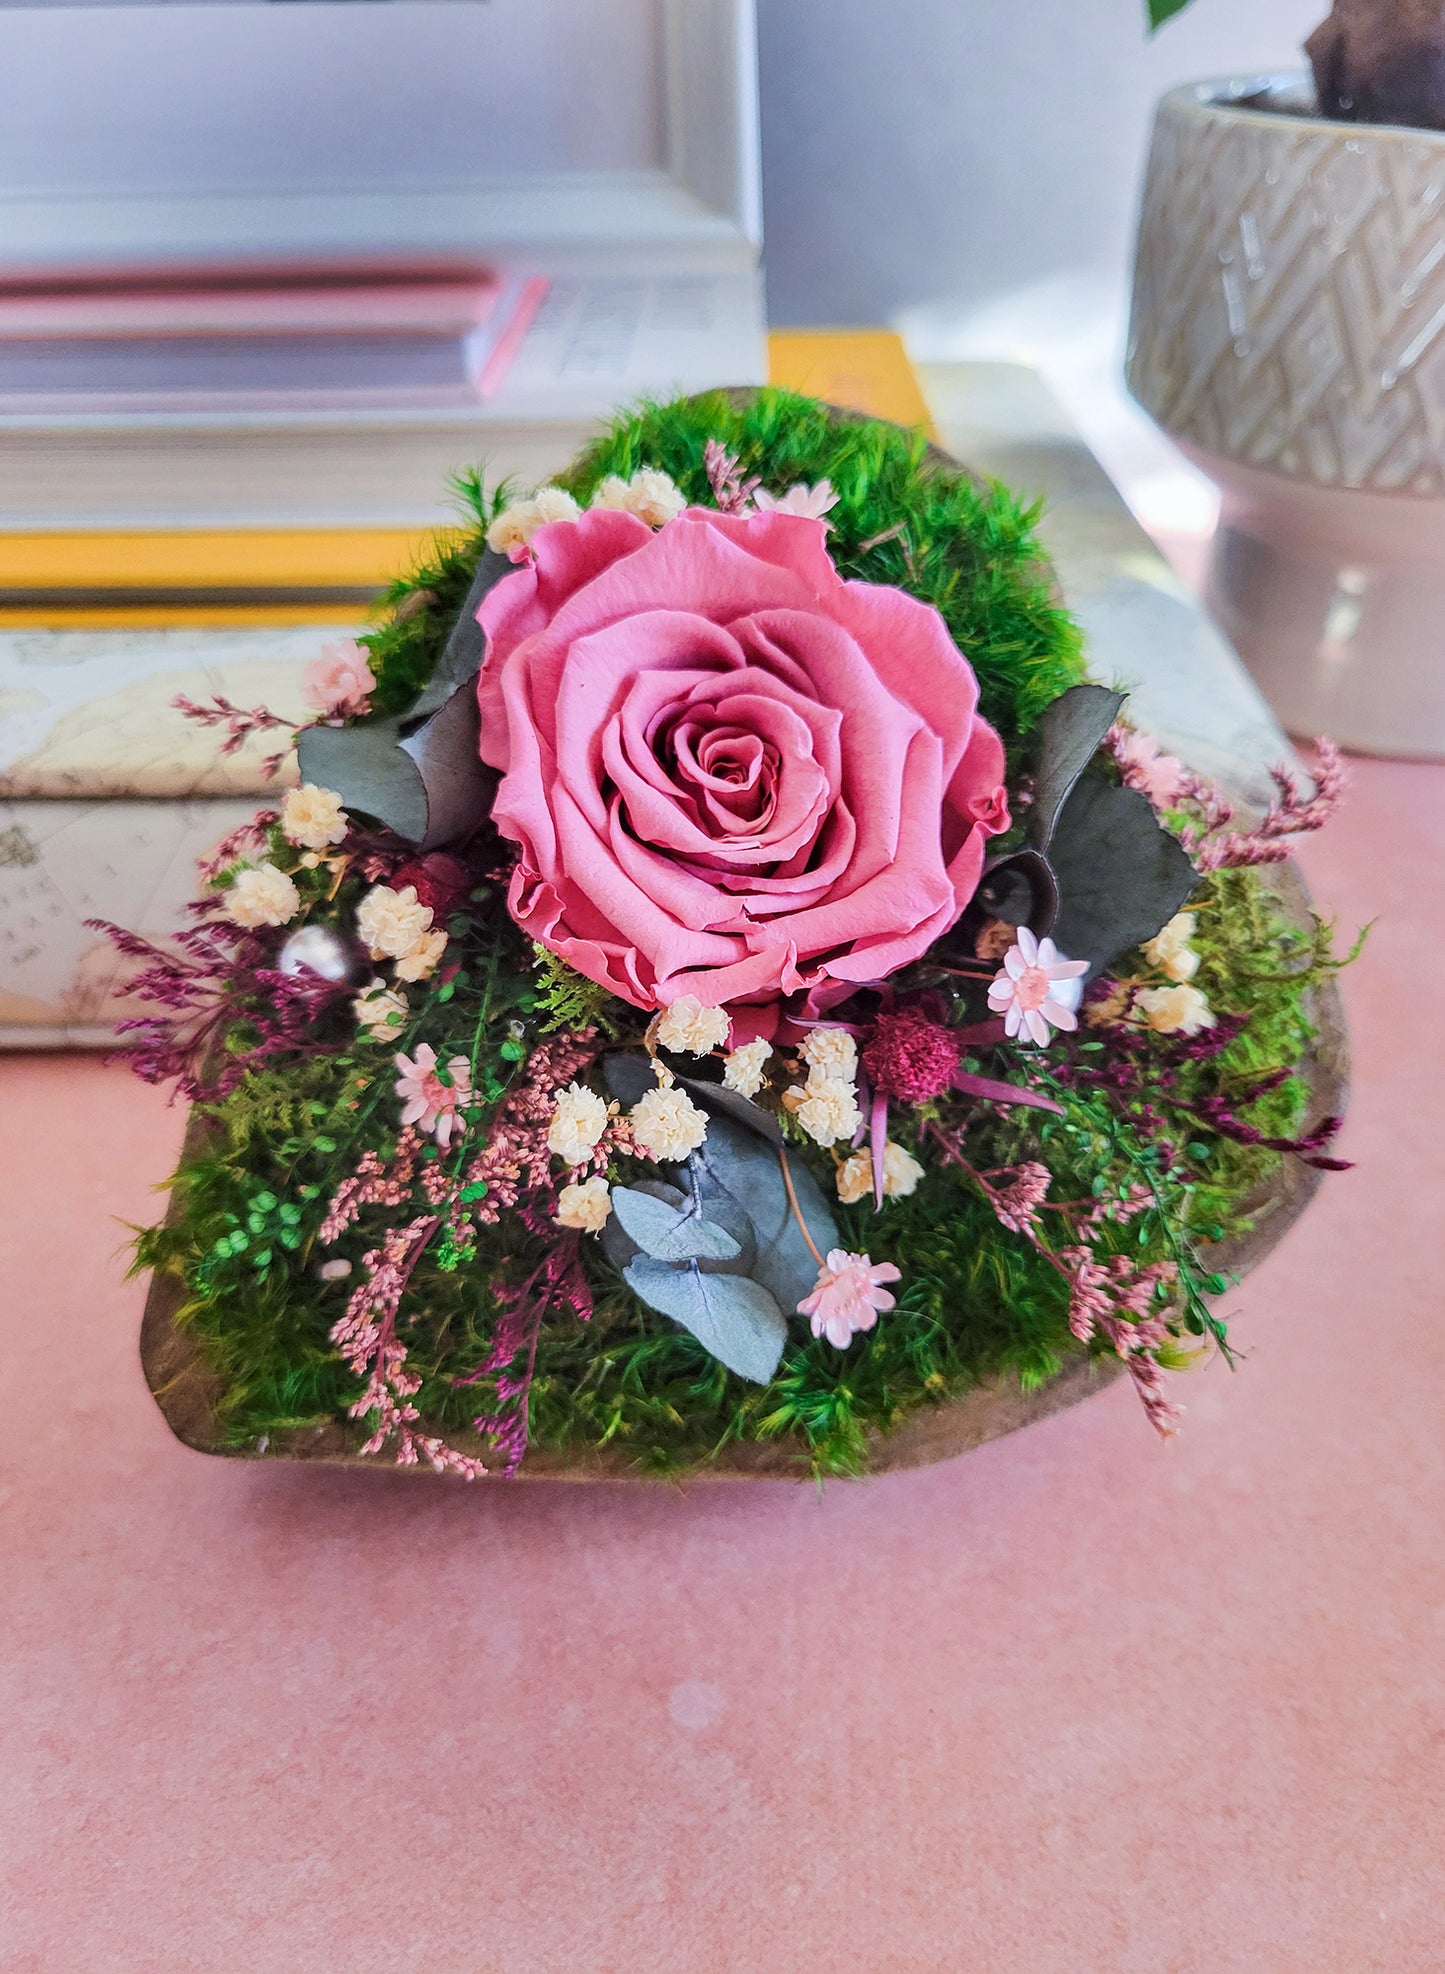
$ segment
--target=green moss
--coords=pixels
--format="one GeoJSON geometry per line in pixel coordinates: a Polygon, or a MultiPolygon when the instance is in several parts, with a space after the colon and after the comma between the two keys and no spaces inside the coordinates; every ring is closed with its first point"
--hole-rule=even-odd
{"type": "MultiPolygon", "coordinates": [[[[620,1011],[521,938],[496,892],[481,888],[451,927],[462,973],[419,997],[403,1031],[386,1042],[355,1041],[347,1013],[334,1018],[340,1053],[252,1071],[212,1115],[217,1136],[177,1174],[177,1217],[140,1237],[137,1265],[177,1271],[187,1284],[184,1312],[221,1384],[220,1422],[237,1446],[344,1418],[358,1384],[327,1339],[356,1281],[321,1281],[321,1255],[358,1262],[391,1216],[374,1208],[334,1246],[319,1250],[316,1232],[331,1193],[364,1148],[389,1153],[393,1050],[430,1042],[440,1059],[466,1055],[478,1095],[473,1142],[517,1069],[518,1039],[620,1011]]],[[[588,1325],[563,1316],[543,1326],[529,1413],[532,1445],[553,1450],[620,1445],[649,1472],[684,1472],[735,1440],[779,1440],[816,1474],[861,1472],[870,1436],[993,1375],[1038,1385],[1073,1354],[1064,1281],[1030,1245],[1002,1228],[968,1177],[922,1146],[927,1175],[911,1198],[840,1211],[846,1244],[903,1265],[899,1308],[844,1353],[795,1329],[774,1382],[762,1389],[732,1377],[685,1334],[641,1305],[585,1242],[597,1309],[588,1325]]],[[[1017,762],[1041,708],[1082,674],[1078,633],[1054,600],[1032,531],[1034,513],[1007,493],[936,465],[920,435],[843,417],[787,392],[766,389],[739,406],[721,393],[624,417],[575,464],[563,482],[584,500],[604,475],[660,466],[700,503],[709,498],[702,448],[716,437],[774,490],[827,476],[839,494],[832,547],[844,575],[904,586],[937,607],[980,678],[984,708],[1017,762]]],[[[1117,1245],[1145,1260],[1178,1256],[1182,1230],[1201,1240],[1239,1231],[1279,1156],[1200,1127],[1191,1109],[1207,1096],[1239,1097],[1275,1070],[1297,1068],[1311,1043],[1310,996],[1332,967],[1327,928],[1299,929],[1275,897],[1267,874],[1247,869],[1211,875],[1196,899],[1201,984],[1218,1012],[1248,1015],[1248,1026],[1217,1057],[1177,1069],[1171,1088],[1147,1092],[1179,1154],[1169,1165],[1141,1119],[1145,1096],[1113,1102],[1062,1088],[1063,1117],[1015,1109],[969,1129],[969,1156],[986,1169],[1041,1156],[1054,1174],[1053,1200],[1086,1200],[1145,1182],[1155,1204],[1117,1232],[1117,1245]]],[[[497,1313],[490,1284],[517,1277],[542,1247],[509,1221],[481,1232],[469,1257],[423,1255],[408,1292],[404,1331],[423,1416],[433,1430],[461,1432],[488,1397],[463,1382],[487,1357],[497,1313]]],[[[468,588],[487,520],[507,495],[470,480],[462,489],[467,523],[388,593],[389,616],[369,638],[381,711],[404,708],[430,673],[468,588]]],[[[1243,1114],[1269,1136],[1297,1126],[1305,1091],[1295,1074],[1243,1114]]],[[[909,1143],[930,1121],[894,1116],[893,1134],[909,1143]]],[[[831,1159],[811,1148],[798,1152],[831,1187],[831,1159]]],[[[1188,1325],[1200,1332],[1213,1322],[1195,1302],[1188,1325]]],[[[1103,1044],[1086,1039],[1080,1061],[1104,1058],[1103,1044]]]]}
{"type": "MultiPolygon", "coordinates": [[[[558,481],[584,502],[603,477],[653,466],[669,473],[692,502],[712,504],[703,450],[715,438],[738,457],[742,474],[765,473],[769,490],[781,492],[797,480],[829,479],[839,497],[830,545],[841,574],[869,582],[899,585],[937,608],[979,677],[982,707],[1016,761],[1020,743],[1046,704],[1084,675],[1079,631],[1058,603],[1033,529],[1038,511],[995,483],[985,483],[938,463],[922,433],[836,413],[796,393],[766,387],[740,406],[718,391],[666,406],[648,405],[619,419],[558,481]]],[[[508,488],[486,489],[477,475],[458,482],[462,527],[385,594],[383,624],[366,638],[378,679],[377,710],[393,713],[406,706],[429,677],[468,589],[488,520],[506,500],[508,488]]]]}

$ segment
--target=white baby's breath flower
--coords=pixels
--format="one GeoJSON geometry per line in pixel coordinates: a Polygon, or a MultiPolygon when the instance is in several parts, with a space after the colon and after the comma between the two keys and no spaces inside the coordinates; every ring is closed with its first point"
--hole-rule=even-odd
{"type": "Polygon", "coordinates": [[[725,1087],[747,1098],[755,1097],[766,1081],[766,1067],[772,1052],[771,1043],[759,1037],[724,1056],[723,1081],[725,1087]]]}
{"type": "Polygon", "coordinates": [[[435,970],[445,951],[447,943],[446,932],[440,929],[433,929],[423,934],[411,951],[397,959],[395,966],[396,977],[400,980],[417,982],[427,980],[435,970]]]}
{"type": "Polygon", "coordinates": [[[400,960],[415,950],[432,925],[432,909],[418,901],[415,887],[408,885],[399,890],[377,884],[362,900],[357,910],[356,926],[358,934],[373,959],[388,958],[400,960]]]}
{"type": "Polygon", "coordinates": [[[547,523],[577,520],[581,511],[572,496],[559,487],[548,485],[538,489],[530,498],[512,502],[495,517],[488,527],[486,538],[488,547],[495,552],[509,555],[528,546],[538,529],[547,523]]]}
{"type": "Polygon", "coordinates": [[[885,1147],[884,1162],[884,1193],[886,1197],[909,1197],[924,1176],[925,1167],[902,1146],[889,1141],[885,1147]]]}
{"type": "Polygon", "coordinates": [[[541,511],[535,499],[526,499],[511,503],[493,518],[486,532],[487,546],[495,552],[509,556],[527,546],[536,530],[542,523],[541,511]]]}
{"type": "Polygon", "coordinates": [[[594,1234],[599,1233],[609,1218],[611,1211],[609,1185],[604,1177],[594,1176],[584,1182],[570,1184],[561,1189],[558,1198],[558,1209],[554,1218],[558,1226],[594,1234]]]}
{"type": "Polygon", "coordinates": [[[287,791],[282,804],[280,823],[283,834],[289,842],[309,852],[319,852],[344,840],[348,827],[348,818],[342,807],[340,795],[332,790],[307,783],[287,791]]]}
{"type": "MultiPolygon", "coordinates": [[[[903,1147],[890,1141],[885,1146],[883,1192],[886,1197],[907,1197],[913,1192],[924,1175],[924,1167],[903,1147]]],[[[870,1195],[873,1189],[873,1163],[870,1149],[864,1147],[853,1153],[839,1166],[836,1177],[838,1195],[843,1204],[853,1204],[870,1195]]]]}
{"type": "Polygon", "coordinates": [[[705,1141],[707,1126],[706,1115],[681,1088],[675,1086],[650,1089],[632,1108],[629,1114],[634,1140],[643,1151],[660,1160],[683,1160],[705,1141]]]}
{"type": "Polygon", "coordinates": [[[1192,985],[1180,984],[1171,987],[1142,990],[1135,998],[1134,1006],[1150,1028],[1159,1033],[1192,1036],[1215,1024],[1215,1017],[1204,994],[1192,985]]]}
{"type": "Polygon", "coordinates": [[[605,1131],[607,1122],[607,1107],[600,1095],[575,1081],[556,1095],[547,1138],[548,1149],[571,1169],[586,1162],[605,1131]]]}
{"type": "Polygon", "coordinates": [[[852,1085],[838,1078],[810,1078],[794,1105],[794,1114],[802,1128],[820,1145],[826,1146],[853,1136],[862,1121],[852,1085]]]}
{"type": "Polygon", "coordinates": [[[1197,925],[1194,912],[1182,911],[1174,916],[1153,939],[1145,943],[1142,949],[1149,962],[1173,980],[1181,983],[1189,981],[1197,970],[1200,959],[1190,943],[1197,925]]]}
{"type": "Polygon", "coordinates": [[[836,1173],[836,1187],[839,1200],[846,1205],[858,1203],[870,1194],[872,1189],[872,1160],[870,1150],[862,1148],[849,1155],[839,1166],[836,1173]]]}
{"type": "Polygon", "coordinates": [[[538,488],[532,498],[539,517],[539,524],[574,521],[579,518],[581,510],[571,494],[553,484],[538,488]]]}
{"type": "Polygon", "coordinates": [[[606,476],[594,493],[590,504],[592,508],[617,509],[631,513],[651,527],[659,528],[682,512],[687,504],[686,498],[669,475],[657,469],[642,468],[626,481],[615,475],[606,476]]]}
{"type": "Polygon", "coordinates": [[[363,988],[353,1001],[352,1006],[359,1025],[372,1039],[383,1041],[397,1037],[405,1022],[409,1007],[405,995],[388,986],[382,978],[376,977],[363,988]]]}
{"type": "Polygon", "coordinates": [[[238,872],[224,896],[224,910],[233,923],[248,929],[269,926],[274,927],[288,923],[300,909],[300,894],[291,878],[267,861],[258,866],[244,868],[238,872]]]}
{"type": "Polygon", "coordinates": [[[697,998],[689,995],[670,1002],[658,1018],[655,1035],[658,1046],[672,1051],[702,1056],[725,1044],[731,1026],[730,1017],[724,1008],[704,1006],[697,998]]]}
{"type": "Polygon", "coordinates": [[[800,1053],[809,1066],[809,1086],[823,1078],[835,1078],[851,1083],[856,1077],[858,1055],[855,1037],[844,1029],[820,1027],[811,1030],[801,1045],[800,1053]]]}

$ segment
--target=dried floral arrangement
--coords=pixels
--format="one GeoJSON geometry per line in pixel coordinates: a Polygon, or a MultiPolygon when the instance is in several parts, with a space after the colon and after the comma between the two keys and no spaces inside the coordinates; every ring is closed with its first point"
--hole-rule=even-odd
{"type": "MultiPolygon", "coordinates": [[[[909,1414],[1000,1376],[1037,1387],[1082,1352],[1123,1361],[1156,1428],[1175,1428],[1177,1372],[1230,1346],[1212,1299],[1226,1284],[1209,1257],[1285,1158],[1330,1168],[1335,1117],[1301,1133],[1313,993],[1335,967],[1328,929],[1281,904],[1270,871],[1338,803],[1340,764],[1326,746],[1309,795],[1283,770],[1270,812],[1246,824],[1222,794],[1130,726],[1123,695],[1086,680],[1077,632],[1053,596],[1026,507],[932,454],[923,438],[773,390],[705,396],[625,416],[556,483],[522,499],[470,482],[468,529],[390,593],[373,635],[323,655],[308,684],[317,719],[297,733],[301,783],[216,850],[178,947],[159,951],[114,928],[156,1010],[125,1024],[132,1063],[197,1107],[166,1223],[139,1236],[136,1264],[180,1283],[178,1313],[216,1382],[219,1427],[233,1448],[274,1452],[341,1420],[354,1452],[473,1477],[515,1473],[530,1446],[584,1462],[605,1446],[657,1474],[696,1470],[749,1440],[789,1446],[800,1473],[853,1474],[909,1414]]],[[[275,718],[220,702],[189,709],[234,743],[275,718]]]]}

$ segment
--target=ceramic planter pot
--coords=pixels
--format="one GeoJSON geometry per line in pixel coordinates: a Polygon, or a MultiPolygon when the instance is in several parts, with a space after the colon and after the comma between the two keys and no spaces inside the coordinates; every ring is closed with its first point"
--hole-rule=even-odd
{"type": "Polygon", "coordinates": [[[1222,510],[1209,579],[1208,603],[1290,730],[1385,754],[1445,757],[1445,133],[1326,121],[1315,114],[1312,87],[1303,76],[1258,76],[1179,87],[1159,104],[1143,197],[1126,376],[1134,397],[1222,489],[1222,510]]]}

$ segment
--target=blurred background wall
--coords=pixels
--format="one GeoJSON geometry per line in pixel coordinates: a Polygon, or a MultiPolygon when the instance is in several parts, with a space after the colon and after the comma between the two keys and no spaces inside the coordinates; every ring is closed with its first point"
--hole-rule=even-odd
{"type": "MultiPolygon", "coordinates": [[[[896,323],[919,356],[1018,355],[1041,365],[1113,464],[1149,441],[1115,389],[1135,197],[1153,99],[1175,80],[1299,63],[1299,42],[1324,10],[1324,0],[1201,0],[1151,40],[1143,29],[1143,0],[758,0],[769,303],[777,323],[896,323]]],[[[537,39],[515,50],[516,62],[551,65],[557,103],[577,91],[590,100],[589,118],[508,124],[507,106],[536,96],[481,56],[482,8],[422,2],[403,6],[334,5],[0,10],[0,181],[12,188],[131,182],[460,178],[514,161],[641,164],[659,141],[656,98],[643,59],[650,0],[536,0],[537,39]],[[621,90],[596,79],[630,69],[639,85],[621,90]],[[567,32],[545,31],[546,16],[566,11],[567,32]]]]}

